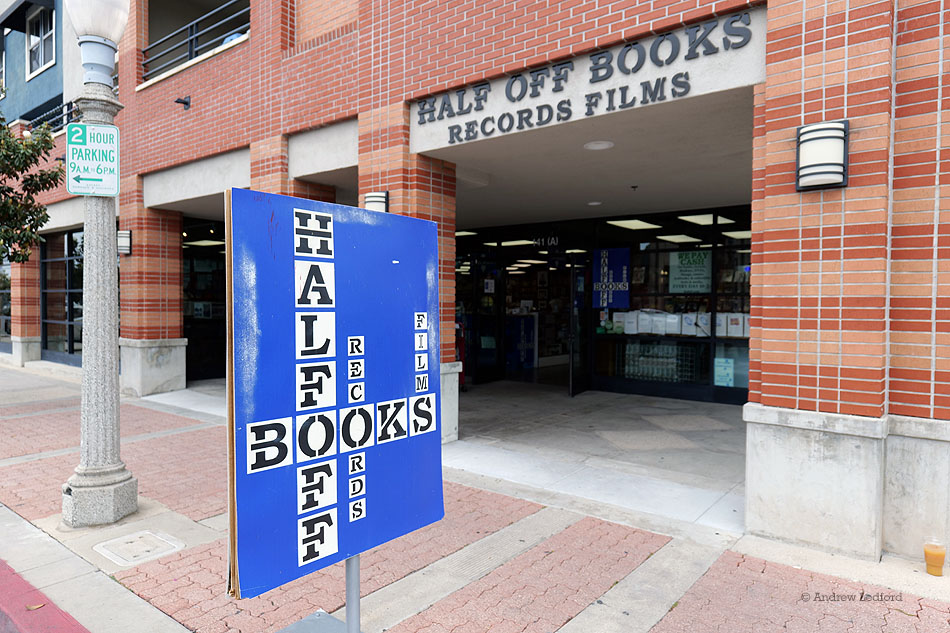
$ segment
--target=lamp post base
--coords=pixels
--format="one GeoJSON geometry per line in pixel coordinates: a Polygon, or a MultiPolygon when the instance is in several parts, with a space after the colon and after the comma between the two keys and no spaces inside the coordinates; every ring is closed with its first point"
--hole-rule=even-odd
{"type": "MultiPolygon", "coordinates": [[[[137,481],[122,465],[122,470],[128,477],[121,481],[113,483],[86,481],[83,475],[75,474],[63,485],[62,520],[68,526],[76,528],[113,523],[138,510],[137,498],[138,490],[137,481]]],[[[96,476],[93,480],[100,478],[96,476]]]]}

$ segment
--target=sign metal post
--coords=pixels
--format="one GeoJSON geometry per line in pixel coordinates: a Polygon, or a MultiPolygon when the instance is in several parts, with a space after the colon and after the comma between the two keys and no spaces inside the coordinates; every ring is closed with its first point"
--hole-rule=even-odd
{"type": "Polygon", "coordinates": [[[360,558],[358,554],[346,559],[345,564],[345,582],[346,586],[345,597],[346,602],[345,609],[346,633],[360,633],[360,558]]]}

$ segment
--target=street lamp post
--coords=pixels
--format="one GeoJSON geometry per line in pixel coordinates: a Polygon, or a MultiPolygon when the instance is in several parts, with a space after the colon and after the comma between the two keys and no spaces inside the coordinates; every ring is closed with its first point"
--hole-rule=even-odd
{"type": "MultiPolygon", "coordinates": [[[[87,195],[84,200],[83,329],[81,427],[80,463],[63,487],[63,523],[72,527],[112,523],[137,510],[137,481],[126,468],[120,456],[118,368],[118,284],[115,197],[87,195]]],[[[84,74],[83,92],[77,103],[84,123],[112,124],[121,106],[112,91],[114,63],[117,44],[128,20],[129,0],[65,0],[66,9],[78,34],[84,74]]]]}

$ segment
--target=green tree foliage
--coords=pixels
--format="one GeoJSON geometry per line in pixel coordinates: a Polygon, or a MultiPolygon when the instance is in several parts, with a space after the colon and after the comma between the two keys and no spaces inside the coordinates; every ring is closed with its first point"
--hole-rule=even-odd
{"type": "Polygon", "coordinates": [[[52,135],[47,124],[33,131],[29,138],[15,138],[4,118],[0,115],[0,258],[15,262],[24,262],[28,260],[32,249],[40,240],[39,231],[49,218],[45,206],[36,202],[36,196],[42,192],[55,188],[63,179],[63,169],[61,165],[46,169],[39,169],[39,164],[48,158],[54,146],[52,135]]]}

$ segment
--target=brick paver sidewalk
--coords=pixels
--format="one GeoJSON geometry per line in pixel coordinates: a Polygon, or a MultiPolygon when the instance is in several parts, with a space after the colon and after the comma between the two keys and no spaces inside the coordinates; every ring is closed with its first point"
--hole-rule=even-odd
{"type": "MultiPolygon", "coordinates": [[[[427,573],[449,557],[477,550],[486,538],[518,530],[534,521],[550,528],[513,553],[499,558],[470,579],[427,600],[418,598],[411,615],[390,627],[394,633],[552,633],[584,611],[598,609],[620,582],[648,591],[663,585],[665,570],[657,565],[640,566],[668,545],[669,537],[587,516],[570,515],[561,528],[549,524],[548,511],[537,503],[448,481],[444,486],[446,514],[443,520],[362,555],[362,594],[367,597],[427,573]]],[[[726,551],[684,594],[680,588],[650,621],[669,609],[652,630],[656,633],[867,633],[950,633],[950,604],[794,568],[726,551]]],[[[330,613],[344,606],[343,564],[335,565],[255,598],[237,601],[226,595],[227,540],[220,538],[114,574],[115,580],[146,602],[198,633],[273,633],[321,608],[330,613]]],[[[130,399],[122,404],[122,457],[137,478],[141,495],[161,502],[191,526],[210,518],[221,524],[226,509],[226,430],[224,425],[160,411],[130,399]]],[[[0,501],[30,522],[59,513],[62,485],[78,462],[79,402],[74,396],[30,400],[22,391],[5,405],[0,389],[0,501]]],[[[74,620],[28,586],[0,560],[0,632],[17,631],[2,612],[16,611],[23,632],[54,631],[83,632],[74,620]],[[22,624],[24,616],[42,624],[39,629],[22,624]],[[27,612],[25,603],[45,605],[27,612]]],[[[647,631],[635,609],[614,602],[640,631],[647,631]]],[[[611,630],[627,632],[618,621],[611,630]]],[[[674,555],[662,559],[678,566],[674,555]]],[[[681,588],[700,575],[698,569],[681,588]]]]}

